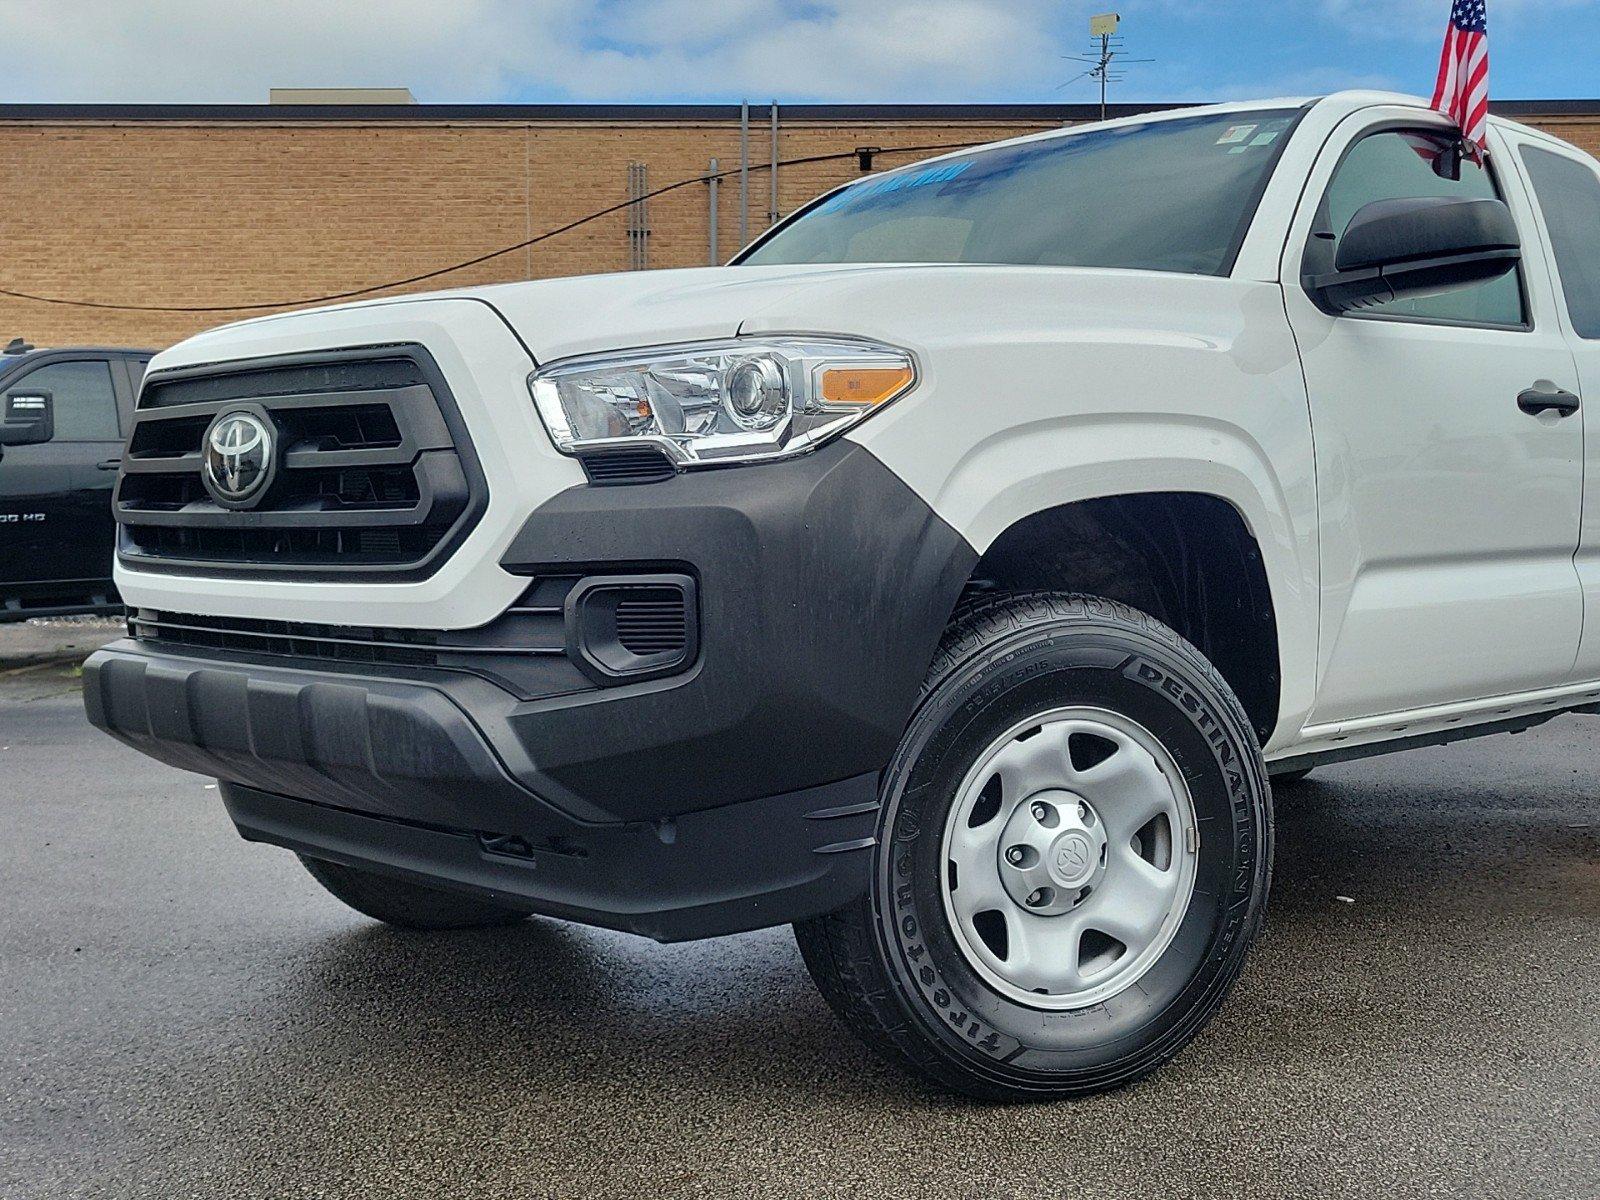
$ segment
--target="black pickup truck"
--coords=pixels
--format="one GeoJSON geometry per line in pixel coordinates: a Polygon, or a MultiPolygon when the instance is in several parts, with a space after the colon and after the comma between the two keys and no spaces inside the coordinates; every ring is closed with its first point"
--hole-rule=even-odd
{"type": "Polygon", "coordinates": [[[0,623],[38,616],[121,611],[111,577],[115,538],[111,496],[137,389],[153,351],[122,348],[37,349],[16,338],[0,354],[0,623]]]}

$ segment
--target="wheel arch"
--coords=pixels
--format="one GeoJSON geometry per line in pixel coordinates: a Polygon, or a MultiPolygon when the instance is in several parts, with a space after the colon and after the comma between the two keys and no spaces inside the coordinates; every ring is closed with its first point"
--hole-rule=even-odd
{"type": "Polygon", "coordinates": [[[1209,658],[1239,697],[1262,744],[1272,737],[1283,711],[1283,670],[1279,615],[1263,547],[1236,503],[1211,491],[1124,491],[1078,499],[1029,512],[999,530],[987,543],[971,573],[965,597],[989,592],[1051,590],[1102,595],[1145,612],[1175,629],[1209,658]]]}

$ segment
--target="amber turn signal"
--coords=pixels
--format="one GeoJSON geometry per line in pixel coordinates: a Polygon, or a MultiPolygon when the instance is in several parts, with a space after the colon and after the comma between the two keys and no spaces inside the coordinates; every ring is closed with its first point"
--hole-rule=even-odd
{"type": "Polygon", "coordinates": [[[889,367],[829,367],[821,372],[821,398],[824,402],[858,405],[875,405],[891,399],[909,387],[914,378],[913,369],[908,365],[889,367]]]}

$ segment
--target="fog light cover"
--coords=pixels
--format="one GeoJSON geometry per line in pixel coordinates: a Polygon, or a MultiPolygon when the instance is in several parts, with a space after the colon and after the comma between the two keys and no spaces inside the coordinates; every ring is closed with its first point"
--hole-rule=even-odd
{"type": "Polygon", "coordinates": [[[677,672],[692,664],[698,652],[697,588],[692,576],[678,574],[593,576],[580,580],[564,601],[567,655],[591,678],[602,685],[643,680],[677,672]]]}

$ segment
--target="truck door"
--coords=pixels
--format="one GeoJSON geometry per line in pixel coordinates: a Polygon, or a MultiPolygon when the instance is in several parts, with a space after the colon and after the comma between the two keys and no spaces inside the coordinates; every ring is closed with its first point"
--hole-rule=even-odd
{"type": "Polygon", "coordinates": [[[106,591],[115,547],[111,497],[122,440],[112,362],[105,356],[54,355],[6,381],[0,397],[49,392],[54,406],[54,435],[48,443],[7,447],[0,461],[0,604],[30,594],[62,599],[106,591]],[[19,585],[52,585],[44,591],[19,585]]]}
{"type": "Polygon", "coordinates": [[[1561,144],[1517,132],[1509,136],[1516,160],[1530,186],[1545,237],[1547,262],[1555,275],[1560,299],[1559,318],[1576,355],[1582,401],[1587,407],[1584,432],[1589,483],[1584,492],[1582,533],[1575,562],[1584,593],[1586,617],[1580,647],[1571,678],[1576,682],[1600,679],[1600,418],[1593,409],[1600,401],[1600,174],[1594,161],[1561,144]]]}
{"type": "Polygon", "coordinates": [[[1493,129],[1488,163],[1463,162],[1459,180],[1441,176],[1434,165],[1451,147],[1449,127],[1404,108],[1377,108],[1352,117],[1331,137],[1314,169],[1286,246],[1282,275],[1289,317],[1300,347],[1311,405],[1318,493],[1322,590],[1318,691],[1309,724],[1321,725],[1533,690],[1565,682],[1577,650],[1583,615],[1582,592],[1574,566],[1583,490],[1583,416],[1578,410],[1532,405],[1523,393],[1577,393],[1576,362],[1555,316],[1555,297],[1528,199],[1504,159],[1509,151],[1493,129]],[[1425,196],[1503,199],[1512,210],[1526,250],[1519,271],[1474,287],[1330,317],[1315,304],[1300,280],[1306,256],[1337,242],[1355,212],[1372,201],[1425,196]]]}

